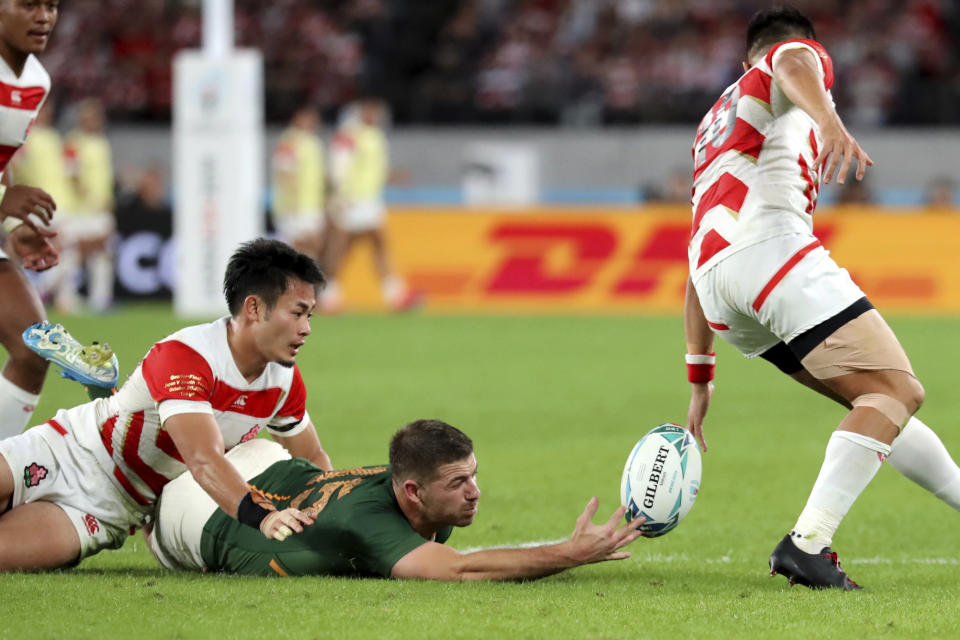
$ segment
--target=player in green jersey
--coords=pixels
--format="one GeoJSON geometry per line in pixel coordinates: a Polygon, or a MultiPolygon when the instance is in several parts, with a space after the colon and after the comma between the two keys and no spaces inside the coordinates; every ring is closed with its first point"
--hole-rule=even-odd
{"type": "Polygon", "coordinates": [[[396,433],[390,443],[389,465],[326,472],[304,459],[290,459],[284,449],[262,439],[236,447],[227,455],[270,509],[298,508],[315,519],[312,525],[282,541],[270,540],[222,513],[187,473],[166,486],[157,511],[157,524],[147,537],[152,551],[167,568],[261,575],[363,575],[445,580],[534,579],[587,563],[628,558],[630,553],[619,550],[637,538],[642,518],[621,526],[625,508],[619,507],[603,526],[591,522],[599,503],[592,497],[569,539],[558,543],[526,548],[485,550],[463,554],[445,545],[454,527],[473,523],[480,493],[476,480],[477,463],[471,439],[455,428],[438,420],[417,420],[396,433]]]}

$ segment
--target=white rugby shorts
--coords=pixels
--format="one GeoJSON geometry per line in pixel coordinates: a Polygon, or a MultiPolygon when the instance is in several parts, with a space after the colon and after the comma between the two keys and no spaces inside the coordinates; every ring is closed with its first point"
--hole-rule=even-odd
{"type": "Polygon", "coordinates": [[[14,474],[14,487],[11,508],[37,501],[51,502],[64,509],[79,536],[81,549],[80,560],[107,548],[112,549],[121,547],[134,528],[140,527],[152,509],[152,505],[140,506],[116,483],[94,454],[80,445],[74,434],[76,428],[97,428],[92,402],[69,410],[62,410],[50,421],[32,428],[17,436],[0,441],[0,451],[14,474]],[[89,425],[77,424],[87,420],[91,421],[89,425]]]}
{"type": "Polygon", "coordinates": [[[317,210],[313,212],[302,212],[286,214],[273,214],[273,222],[279,236],[288,243],[296,240],[304,234],[318,234],[325,228],[325,220],[323,214],[317,210]]]}
{"type": "Polygon", "coordinates": [[[99,212],[95,213],[79,214],[60,213],[54,217],[53,226],[61,236],[62,243],[70,243],[95,239],[110,236],[114,231],[116,225],[114,215],[109,212],[99,212]]]}
{"type": "Polygon", "coordinates": [[[351,233],[358,233],[378,229],[382,227],[385,221],[386,209],[383,199],[375,198],[358,202],[346,203],[332,212],[332,217],[337,226],[342,230],[351,233]]]}
{"type": "Polygon", "coordinates": [[[788,342],[809,329],[834,316],[865,296],[862,290],[854,283],[846,269],[839,267],[813,235],[792,234],[772,238],[750,246],[732,254],[699,276],[694,285],[705,316],[712,330],[746,356],[752,358],[760,355],[781,341],[788,342]]]}
{"type": "MultiPolygon", "coordinates": [[[[205,524],[218,508],[215,502],[199,485],[187,471],[165,486],[158,502],[153,530],[148,538],[150,549],[161,564],[168,569],[201,571],[205,569],[200,551],[202,534],[205,524]]],[[[244,479],[248,480],[261,473],[274,463],[291,457],[287,450],[277,443],[264,439],[255,439],[232,448],[225,456],[240,473],[244,479]]]]}

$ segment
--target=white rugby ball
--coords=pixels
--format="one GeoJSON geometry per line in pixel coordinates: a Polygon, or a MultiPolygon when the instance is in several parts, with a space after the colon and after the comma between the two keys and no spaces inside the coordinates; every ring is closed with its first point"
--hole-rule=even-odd
{"type": "Polygon", "coordinates": [[[694,437],[687,429],[675,424],[663,424],[649,431],[633,448],[626,462],[621,479],[621,505],[628,507],[625,516],[628,521],[642,515],[646,520],[639,528],[648,537],[660,536],[673,529],[690,512],[700,488],[702,469],[701,453],[694,437]]]}

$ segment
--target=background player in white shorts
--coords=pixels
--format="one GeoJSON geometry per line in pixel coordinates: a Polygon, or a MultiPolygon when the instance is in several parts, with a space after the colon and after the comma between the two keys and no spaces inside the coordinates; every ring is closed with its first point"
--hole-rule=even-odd
{"type": "Polygon", "coordinates": [[[389,162],[387,142],[384,132],[385,106],[379,99],[368,97],[362,99],[350,110],[333,139],[331,153],[331,184],[334,197],[330,207],[330,227],[324,265],[331,280],[322,295],[322,307],[325,312],[336,312],[342,309],[343,297],[336,279],[340,268],[355,243],[360,240],[368,240],[372,246],[375,266],[380,283],[384,302],[394,311],[405,311],[420,305],[420,294],[409,289],[406,283],[392,268],[388,254],[388,244],[384,228],[386,212],[384,193],[389,177],[389,162]]]}
{"type": "Polygon", "coordinates": [[[55,299],[58,310],[69,313],[77,311],[80,300],[78,294],[81,270],[85,267],[87,276],[88,306],[94,312],[102,313],[109,309],[113,301],[114,261],[112,242],[115,227],[114,176],[111,147],[105,132],[105,116],[103,106],[97,98],[87,98],[76,104],[77,125],[68,134],[64,143],[68,169],[74,189],[75,204],[58,217],[56,225],[61,237],[61,267],[63,272],[55,299]]]}
{"type": "Polygon", "coordinates": [[[693,227],[689,249],[690,272],[684,313],[689,380],[693,384],[687,424],[706,450],[702,427],[713,392],[713,335],[720,335],[748,357],[762,356],[802,383],[851,409],[830,438],[819,477],[793,530],[777,546],[770,559],[771,571],[813,588],[859,588],[841,569],[830,545],[838,525],[884,460],[953,507],[960,510],[960,470],[932,431],[913,416],[925,394],[895,336],[845,270],[837,266],[813,234],[813,216],[821,177],[827,184],[835,173],[842,184],[853,161],[857,164],[856,178],[862,179],[871,160],[845,128],[835,110],[829,91],[834,81],[832,60],[816,39],[811,22],[796,9],[779,7],[756,13],[747,29],[747,60],[744,75],[725,92],[701,121],[694,145],[693,227]]]}
{"type": "Polygon", "coordinates": [[[0,570],[48,569],[70,565],[102,549],[120,547],[133,529],[142,525],[167,482],[187,470],[225,513],[271,537],[281,539],[313,521],[296,509],[275,510],[266,498],[250,491],[240,473],[224,458],[224,451],[253,438],[264,428],[291,453],[326,469],[333,468],[305,411],[306,391],[294,359],[310,332],[310,319],[324,276],[313,261],[279,241],[257,240],[242,245],[230,259],[223,283],[231,315],[208,324],[188,327],[155,344],[116,394],[59,413],[48,422],[0,444],[0,570]]]}
{"type": "Polygon", "coordinates": [[[279,237],[320,264],[324,243],[326,179],[323,145],[320,135],[321,119],[315,107],[305,106],[296,111],[274,147],[272,158],[272,218],[279,237]]]}

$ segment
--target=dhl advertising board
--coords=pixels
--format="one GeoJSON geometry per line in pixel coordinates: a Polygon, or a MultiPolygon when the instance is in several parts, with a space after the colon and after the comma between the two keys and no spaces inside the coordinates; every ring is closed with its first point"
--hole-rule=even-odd
{"type": "MultiPolygon", "coordinates": [[[[633,209],[545,208],[519,211],[459,209],[393,209],[386,224],[392,260],[397,271],[425,295],[427,309],[444,312],[538,312],[555,313],[680,312],[687,272],[686,252],[690,226],[688,208],[663,206],[633,209]]],[[[840,265],[846,268],[881,311],[960,313],[960,217],[957,213],[855,208],[835,208],[816,215],[815,231],[840,265]]],[[[370,309],[382,306],[369,250],[365,247],[351,255],[341,274],[348,309],[370,309]]]]}

